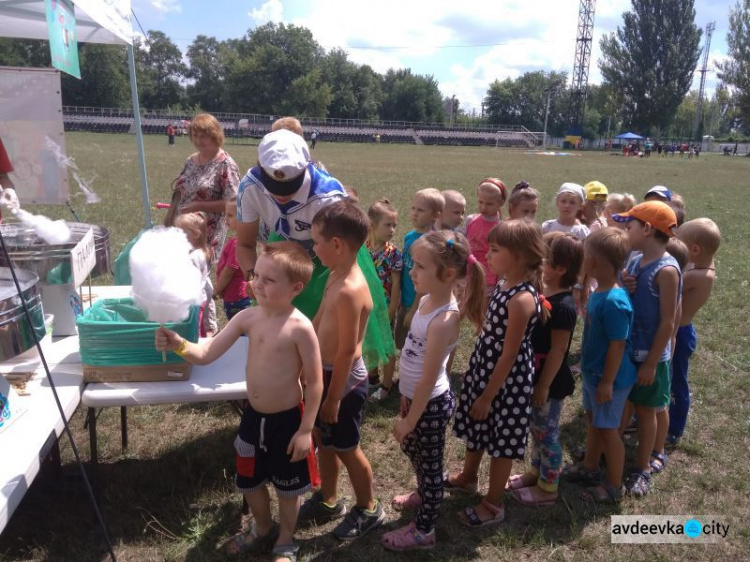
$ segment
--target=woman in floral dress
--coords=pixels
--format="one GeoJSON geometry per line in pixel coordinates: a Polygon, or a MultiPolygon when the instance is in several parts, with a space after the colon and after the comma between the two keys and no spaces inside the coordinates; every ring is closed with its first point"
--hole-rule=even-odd
{"type": "Polygon", "coordinates": [[[204,212],[207,218],[207,235],[209,246],[213,252],[211,266],[217,261],[227,233],[227,223],[224,215],[226,202],[236,196],[240,178],[238,166],[229,154],[222,149],[224,134],[221,124],[210,114],[200,114],[194,118],[189,127],[189,135],[197,151],[186,160],[184,167],[175,184],[181,195],[179,213],[204,212]]]}

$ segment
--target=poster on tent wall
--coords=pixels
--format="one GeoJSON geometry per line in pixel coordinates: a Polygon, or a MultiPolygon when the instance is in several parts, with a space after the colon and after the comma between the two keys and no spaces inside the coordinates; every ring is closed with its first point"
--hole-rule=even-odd
{"type": "Polygon", "coordinates": [[[72,0],[45,0],[45,8],[52,65],[57,68],[77,78],[81,78],[78,55],[78,47],[74,11],[72,0]]]}
{"type": "Polygon", "coordinates": [[[60,71],[51,69],[0,67],[0,136],[11,161],[14,171],[9,174],[22,204],[64,204],[68,199],[69,190],[67,168],[69,162],[65,151],[62,109],[60,71]]]}

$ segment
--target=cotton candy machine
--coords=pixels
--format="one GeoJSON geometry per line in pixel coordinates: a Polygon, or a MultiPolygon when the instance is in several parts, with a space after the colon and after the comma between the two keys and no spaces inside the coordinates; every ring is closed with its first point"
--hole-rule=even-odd
{"type": "Polygon", "coordinates": [[[46,332],[41,293],[38,286],[39,278],[32,272],[20,269],[15,270],[22,292],[22,298],[25,300],[31,316],[31,326],[27,319],[9,268],[0,266],[0,362],[11,359],[33,347],[35,343],[34,332],[36,332],[37,338],[41,341],[46,332]]]}
{"type": "MultiPolygon", "coordinates": [[[[93,230],[96,263],[91,273],[92,278],[109,272],[109,230],[100,226],[81,223],[67,222],[71,232],[71,241],[60,245],[50,245],[36,235],[34,229],[20,223],[0,225],[0,229],[14,267],[35,274],[38,278],[45,311],[55,315],[55,333],[62,336],[76,334],[75,317],[82,312],[82,306],[73,282],[73,274],[71,264],[71,250],[82,240],[89,230],[93,230]]],[[[0,251],[0,266],[8,266],[7,260],[0,251]]]]}
{"type": "MultiPolygon", "coordinates": [[[[90,276],[94,277],[109,273],[109,231],[103,227],[84,223],[66,222],[72,236],[68,243],[61,245],[49,245],[36,235],[33,228],[20,224],[6,224],[0,225],[0,229],[14,265],[19,268],[33,272],[38,276],[42,284],[55,285],[72,282],[69,265],[70,259],[70,250],[82,239],[89,229],[93,230],[96,254],[96,265],[90,276]]],[[[4,255],[0,255],[0,266],[8,266],[4,255]]]]}

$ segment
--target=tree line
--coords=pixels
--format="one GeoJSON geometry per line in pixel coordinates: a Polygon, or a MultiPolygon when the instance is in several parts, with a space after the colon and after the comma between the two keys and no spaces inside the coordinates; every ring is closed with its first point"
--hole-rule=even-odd
{"type": "MultiPolygon", "coordinates": [[[[458,100],[443,96],[434,76],[417,74],[408,69],[391,69],[382,75],[368,65],[353,63],[343,49],[324,50],[309,30],[300,26],[270,23],[248,31],[243,38],[222,40],[199,34],[183,54],[177,45],[161,31],[152,30],[134,43],[140,102],[144,108],[268,114],[289,114],[307,117],[428,122],[463,125],[519,125],[541,132],[546,121],[548,134],[561,137],[569,127],[570,92],[567,73],[530,71],[516,78],[496,79],[488,87],[480,111],[466,112],[458,100]]],[[[589,86],[582,126],[586,138],[609,135],[628,128],[652,136],[691,138],[698,104],[698,93],[689,91],[701,52],[701,31],[695,24],[694,0],[632,0],[631,11],[624,13],[621,27],[601,39],[602,58],[597,62],[604,78],[602,85],[589,86]]],[[[719,136],[750,133],[750,0],[739,0],[729,13],[728,60],[715,66],[721,83],[711,99],[703,100],[702,131],[719,136]]],[[[84,44],[79,46],[82,80],[63,75],[62,94],[64,105],[128,107],[130,98],[125,49],[119,46],[84,44]]],[[[49,66],[47,42],[0,39],[0,65],[49,66]]]]}
{"type": "MultiPolygon", "coordinates": [[[[383,74],[376,73],[369,65],[359,65],[351,61],[343,49],[324,50],[314,38],[310,30],[300,26],[270,23],[251,30],[242,38],[222,41],[205,35],[198,35],[189,46],[184,57],[178,46],[161,31],[149,30],[145,38],[134,42],[140,103],[145,108],[199,108],[206,111],[330,117],[370,120],[391,120],[441,123],[448,117],[438,83],[433,76],[417,74],[408,69],[390,70],[383,74]]],[[[125,48],[108,45],[81,44],[79,50],[82,80],[63,75],[62,93],[63,104],[108,107],[128,107],[130,98],[125,48]]],[[[0,43],[0,65],[49,66],[49,53],[46,42],[2,39],[0,43]]]]}

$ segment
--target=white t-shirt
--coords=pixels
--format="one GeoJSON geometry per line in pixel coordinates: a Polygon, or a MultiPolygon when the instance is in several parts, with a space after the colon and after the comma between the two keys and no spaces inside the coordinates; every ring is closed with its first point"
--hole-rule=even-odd
{"type": "Polygon", "coordinates": [[[201,306],[213,297],[213,287],[209,275],[208,263],[204,251],[199,249],[195,249],[190,252],[190,258],[193,264],[201,273],[201,306]]]}
{"type": "Polygon", "coordinates": [[[556,219],[545,221],[542,225],[542,232],[545,234],[549,232],[559,232],[570,233],[580,240],[583,240],[591,233],[588,227],[580,223],[569,226],[563,225],[556,219]]]}
{"type": "MultiPolygon", "coordinates": [[[[437,316],[447,311],[459,312],[457,301],[454,299],[449,303],[427,314],[422,314],[422,309],[429,295],[420,300],[419,307],[412,320],[401,354],[399,369],[399,392],[408,398],[413,399],[415,390],[422,376],[427,344],[427,334],[430,322],[437,316]]],[[[450,385],[446,369],[448,358],[458,342],[457,340],[444,350],[440,370],[435,386],[430,395],[430,400],[437,397],[449,390],[450,385]]]]}

